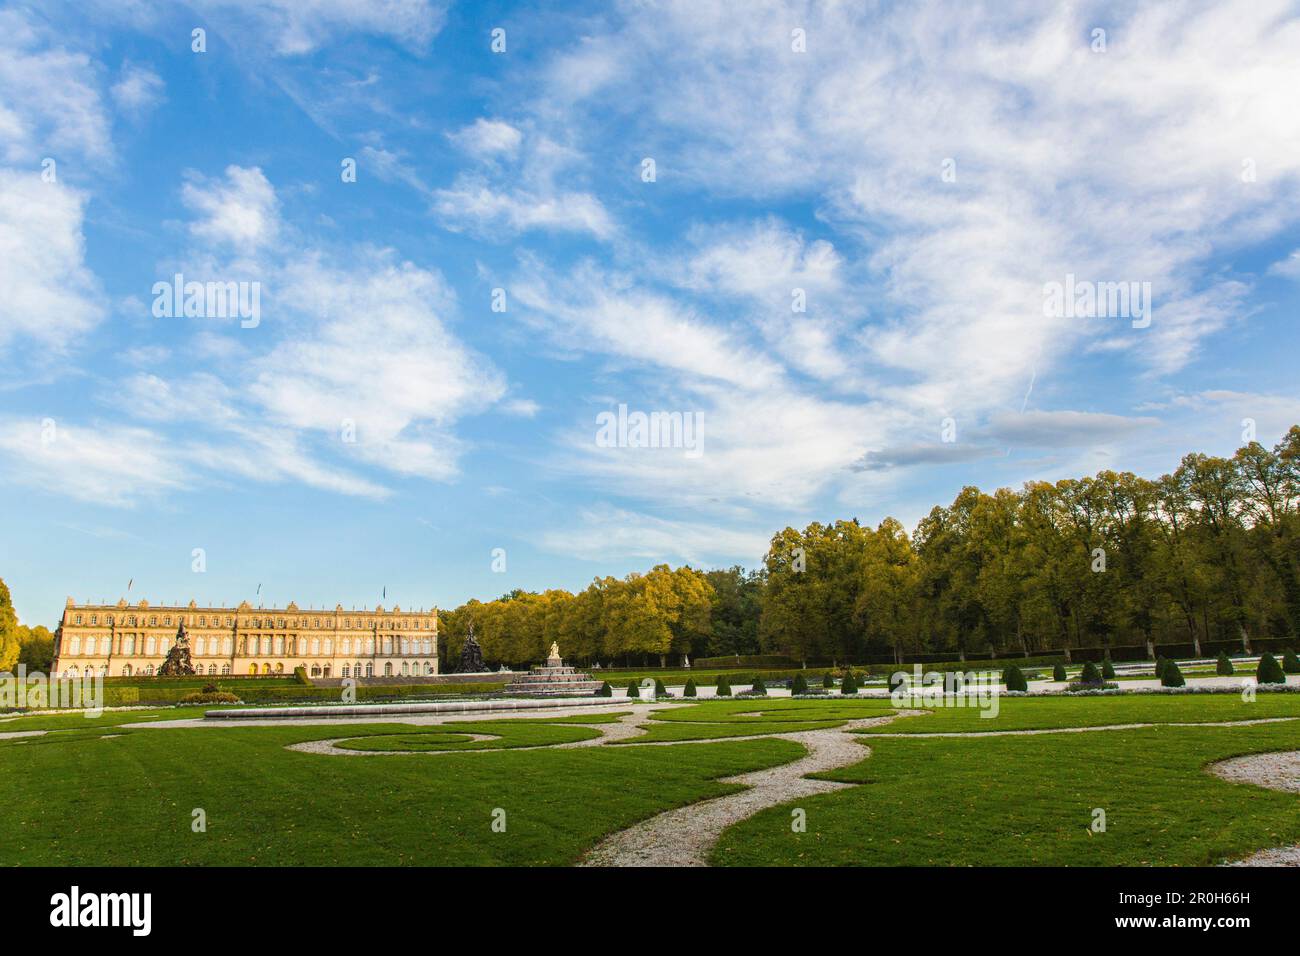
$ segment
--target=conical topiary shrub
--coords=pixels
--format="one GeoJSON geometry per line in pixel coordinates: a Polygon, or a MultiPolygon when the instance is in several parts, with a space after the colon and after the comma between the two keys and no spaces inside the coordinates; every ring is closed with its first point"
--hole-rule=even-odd
{"type": "Polygon", "coordinates": [[[670,696],[665,686],[662,681],[656,678],[654,689],[654,694],[656,698],[670,696]]]}
{"type": "Polygon", "coordinates": [[[751,688],[751,693],[759,695],[767,695],[767,690],[765,683],[760,675],[756,675],[753,680],[751,688]]]}
{"type": "Polygon", "coordinates": [[[724,676],[720,676],[717,685],[716,695],[720,697],[728,697],[732,696],[732,691],[728,679],[724,676]]]}
{"type": "Polygon", "coordinates": [[[1165,658],[1161,655],[1158,655],[1156,659],[1154,671],[1154,676],[1158,679],[1162,677],[1164,668],[1167,662],[1165,658]]]}
{"type": "Polygon", "coordinates": [[[858,690],[858,686],[851,670],[846,670],[841,682],[841,694],[848,695],[856,694],[858,690]]]}
{"type": "Polygon", "coordinates": [[[1003,671],[1003,681],[1008,692],[1013,691],[1024,692],[1028,690],[1027,682],[1022,672],[1018,666],[1014,665],[1010,665],[1003,671]]]}
{"type": "Polygon", "coordinates": [[[1274,657],[1270,653],[1266,652],[1261,655],[1257,669],[1256,679],[1259,684],[1281,684],[1286,682],[1285,673],[1274,657]]]}
{"type": "Polygon", "coordinates": [[[1110,680],[1115,678],[1115,671],[1112,663],[1108,656],[1103,661],[1101,669],[1101,675],[1104,680],[1110,680]]]}
{"type": "Polygon", "coordinates": [[[1099,686],[1103,684],[1103,679],[1099,670],[1094,662],[1088,661],[1084,664],[1080,677],[1080,683],[1087,685],[1094,685],[1099,686]]]}
{"type": "Polygon", "coordinates": [[[1225,651],[1221,651],[1217,658],[1216,667],[1216,673],[1221,676],[1229,676],[1234,674],[1235,670],[1232,662],[1225,651]]]}
{"type": "Polygon", "coordinates": [[[639,687],[639,683],[634,679],[629,681],[627,688],[627,698],[640,698],[639,687]]]}
{"type": "Polygon", "coordinates": [[[1185,680],[1176,661],[1168,660],[1161,676],[1161,684],[1165,687],[1183,687],[1185,684],[1185,680]]]}
{"type": "Polygon", "coordinates": [[[1063,663],[1059,662],[1055,664],[1053,671],[1053,679],[1059,682],[1063,682],[1068,679],[1066,669],[1063,663]]]}
{"type": "Polygon", "coordinates": [[[602,682],[601,686],[598,690],[596,696],[605,697],[612,697],[613,692],[609,682],[602,682]]]}
{"type": "Polygon", "coordinates": [[[1287,649],[1284,653],[1282,663],[1282,670],[1287,674],[1300,674],[1300,660],[1293,649],[1287,649]]]}
{"type": "Polygon", "coordinates": [[[697,688],[693,678],[688,678],[684,688],[683,696],[692,698],[697,697],[697,688]]]}
{"type": "Polygon", "coordinates": [[[805,676],[801,672],[796,674],[793,680],[791,690],[792,696],[808,694],[808,685],[805,676]]]}
{"type": "Polygon", "coordinates": [[[832,689],[834,686],[834,680],[832,676],[829,672],[823,673],[822,685],[824,689],[832,689]]]}

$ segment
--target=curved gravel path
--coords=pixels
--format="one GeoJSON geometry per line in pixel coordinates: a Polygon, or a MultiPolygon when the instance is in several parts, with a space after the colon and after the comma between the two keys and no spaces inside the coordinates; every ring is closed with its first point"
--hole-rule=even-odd
{"type": "MultiPolygon", "coordinates": [[[[1209,772],[1229,782],[1244,783],[1300,795],[1300,751],[1284,751],[1240,756],[1212,764],[1205,769],[1209,772]]],[[[1300,867],[1300,845],[1262,850],[1240,860],[1229,862],[1227,866],[1277,866],[1300,867]]]]}
{"type": "MultiPolygon", "coordinates": [[[[746,790],[662,813],[604,839],[589,851],[579,866],[708,866],[708,855],[726,828],[765,809],[802,797],[848,788],[856,785],[806,778],[807,774],[831,770],[858,762],[871,753],[863,737],[850,733],[856,729],[884,724],[909,713],[904,712],[880,717],[850,721],[837,728],[786,733],[723,738],[727,740],[781,739],[799,742],[808,753],[799,760],[768,769],[720,779],[722,783],[745,785],[746,790]]],[[[719,741],[715,740],[670,742],[674,745],[719,741]]]]}

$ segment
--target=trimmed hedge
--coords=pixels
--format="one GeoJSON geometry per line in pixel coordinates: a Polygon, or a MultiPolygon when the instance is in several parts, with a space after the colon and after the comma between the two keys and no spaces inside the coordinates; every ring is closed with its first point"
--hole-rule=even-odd
{"type": "Polygon", "coordinates": [[[688,678],[683,691],[683,696],[686,697],[694,698],[698,696],[697,688],[693,678],[688,678]]]}
{"type": "Polygon", "coordinates": [[[1231,660],[1225,651],[1220,651],[1216,664],[1216,674],[1223,676],[1229,676],[1234,674],[1235,670],[1231,660]]]}
{"type": "Polygon", "coordinates": [[[1282,663],[1282,670],[1287,674],[1300,674],[1300,660],[1293,649],[1288,648],[1284,653],[1282,663]]]}
{"type": "Polygon", "coordinates": [[[1181,687],[1185,686],[1185,680],[1176,661],[1170,660],[1166,662],[1164,670],[1161,676],[1161,683],[1163,687],[1181,687]]]}
{"type": "Polygon", "coordinates": [[[792,695],[798,695],[807,694],[808,690],[808,686],[806,678],[802,673],[798,673],[793,680],[791,689],[792,695]]]}
{"type": "Polygon", "coordinates": [[[1109,680],[1116,678],[1116,673],[1111,661],[1108,657],[1104,659],[1101,670],[1102,679],[1109,680]]]}
{"type": "Polygon", "coordinates": [[[841,694],[848,695],[856,694],[858,690],[858,686],[855,680],[852,670],[846,670],[841,683],[841,694]]]}
{"type": "Polygon", "coordinates": [[[1256,679],[1259,684],[1282,684],[1286,682],[1286,674],[1271,653],[1265,652],[1261,656],[1256,673],[1256,679]]]}
{"type": "Polygon", "coordinates": [[[1008,692],[1025,692],[1029,689],[1027,681],[1019,667],[1013,664],[1006,668],[1003,673],[1003,681],[1008,692]]]}
{"type": "Polygon", "coordinates": [[[1095,663],[1091,661],[1086,661],[1080,676],[1079,683],[1086,686],[1101,686],[1104,682],[1100,671],[1095,663]]]}
{"type": "Polygon", "coordinates": [[[1068,677],[1066,669],[1063,663],[1058,662],[1053,669],[1053,680],[1059,682],[1063,682],[1067,681],[1068,677]]]}
{"type": "Polygon", "coordinates": [[[757,695],[767,695],[767,690],[766,686],[760,675],[756,676],[753,682],[750,693],[757,695]]]}

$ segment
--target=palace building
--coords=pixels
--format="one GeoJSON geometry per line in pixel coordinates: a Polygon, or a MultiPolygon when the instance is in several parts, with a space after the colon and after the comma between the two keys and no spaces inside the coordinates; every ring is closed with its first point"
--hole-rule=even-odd
{"type": "Polygon", "coordinates": [[[186,606],[153,606],[143,600],[135,604],[78,604],[70,597],[55,635],[54,675],[80,676],[89,670],[111,677],[155,675],[184,625],[196,674],[230,676],[291,674],[302,665],[311,678],[432,676],[438,673],[437,610],[404,611],[400,608],[346,611],[340,604],[332,611],[301,609],[292,601],[286,608],[255,608],[245,602],[236,607],[199,607],[193,600],[186,606]]]}

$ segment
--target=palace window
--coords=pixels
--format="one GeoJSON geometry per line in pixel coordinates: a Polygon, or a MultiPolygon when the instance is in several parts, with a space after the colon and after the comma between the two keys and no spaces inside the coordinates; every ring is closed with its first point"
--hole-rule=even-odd
{"type": "Polygon", "coordinates": [[[130,655],[134,654],[135,648],[135,640],[134,636],[127,635],[123,640],[123,654],[130,655]]]}
{"type": "Polygon", "coordinates": [[[333,640],[328,638],[324,640],[323,647],[323,651],[325,655],[332,655],[333,651],[333,640]]]}
{"type": "Polygon", "coordinates": [[[70,641],[70,646],[69,653],[72,655],[80,655],[81,652],[80,647],[81,641],[79,637],[73,636],[70,641]]]}
{"type": "Polygon", "coordinates": [[[326,664],[323,668],[323,677],[328,678],[331,676],[331,664],[326,664]]]}
{"type": "Polygon", "coordinates": [[[356,662],[354,666],[354,676],[358,678],[362,676],[362,662],[356,662]]]}
{"type": "Polygon", "coordinates": [[[194,652],[195,656],[202,656],[205,652],[205,638],[200,636],[195,639],[194,646],[194,652]]]}
{"type": "Polygon", "coordinates": [[[351,639],[344,637],[341,641],[340,647],[342,655],[349,655],[351,652],[351,639]]]}
{"type": "Polygon", "coordinates": [[[131,665],[127,664],[123,666],[122,673],[123,676],[128,676],[128,677],[132,675],[132,669],[131,665]]]}
{"type": "Polygon", "coordinates": [[[284,651],[284,636],[276,636],[274,640],[275,648],[274,654],[278,655],[283,655],[284,651]]]}
{"type": "MultiPolygon", "coordinates": [[[[225,637],[222,642],[222,654],[231,654],[233,645],[231,637],[225,637]]],[[[223,673],[228,673],[228,669],[223,671],[223,673]]]]}
{"type": "Polygon", "coordinates": [[[311,640],[311,655],[318,655],[320,652],[320,642],[318,638],[311,640]]]}
{"type": "Polygon", "coordinates": [[[136,626],[137,622],[136,616],[132,615],[128,617],[128,625],[133,627],[136,626]]]}
{"type": "Polygon", "coordinates": [[[172,619],[170,615],[166,615],[163,620],[164,626],[170,626],[172,623],[172,619]]]}
{"type": "Polygon", "coordinates": [[[95,653],[96,643],[96,639],[93,635],[86,638],[86,655],[92,655],[95,653]]]}
{"type": "Polygon", "coordinates": [[[367,662],[365,666],[365,677],[373,677],[373,662],[367,662]]]}
{"type": "Polygon", "coordinates": [[[222,664],[221,673],[223,675],[229,675],[231,668],[230,664],[222,664]]]}
{"type": "Polygon", "coordinates": [[[226,626],[232,626],[232,618],[228,616],[227,618],[226,616],[225,622],[226,626]]]}
{"type": "Polygon", "coordinates": [[[346,678],[350,677],[351,669],[349,664],[344,664],[342,670],[342,677],[346,678]]]}
{"type": "Polygon", "coordinates": [[[97,625],[98,621],[97,619],[97,615],[90,615],[90,625],[97,625]]]}
{"type": "Polygon", "coordinates": [[[215,676],[217,672],[217,668],[215,664],[209,664],[207,673],[211,676],[215,676]]]}
{"type": "Polygon", "coordinates": [[[149,636],[146,641],[145,646],[145,654],[151,656],[157,653],[157,643],[155,637],[149,636]]]}
{"type": "Polygon", "coordinates": [[[75,624],[80,625],[82,622],[82,616],[79,614],[75,616],[75,624]]]}
{"type": "Polygon", "coordinates": [[[198,619],[199,626],[206,626],[206,616],[201,615],[198,619]]]}

